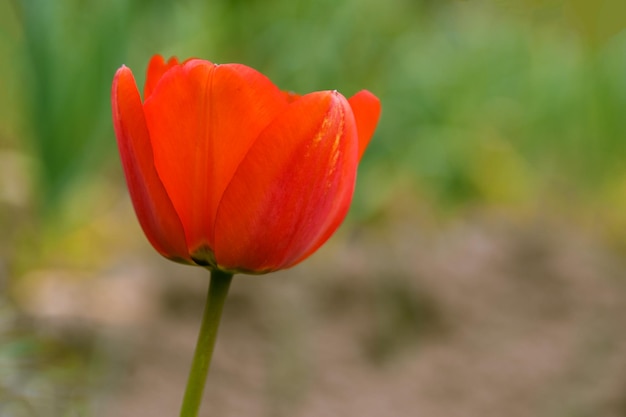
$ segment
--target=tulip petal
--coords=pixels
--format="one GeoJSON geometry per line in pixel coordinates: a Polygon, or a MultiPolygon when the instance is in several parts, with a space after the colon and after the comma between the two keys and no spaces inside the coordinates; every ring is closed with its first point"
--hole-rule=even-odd
{"type": "Polygon", "coordinates": [[[226,270],[261,273],[292,266],[317,249],[332,233],[345,217],[353,194],[357,164],[358,146],[357,131],[349,104],[343,96],[336,92],[319,92],[306,95],[297,100],[260,135],[237,170],[220,203],[215,223],[215,256],[220,267],[226,270]]]}
{"type": "Polygon", "coordinates": [[[348,101],[352,109],[356,122],[359,141],[359,160],[360,160],[375,131],[381,112],[381,105],[379,99],[370,92],[366,90],[362,90],[351,97],[348,101]]]}
{"type": "Polygon", "coordinates": [[[289,104],[297,100],[301,97],[301,95],[291,91],[283,91],[283,94],[289,104]]]}
{"type": "Polygon", "coordinates": [[[166,63],[161,55],[154,55],[151,59],[148,65],[146,80],[144,87],[144,100],[151,96],[152,93],[158,82],[166,71],[175,66],[178,65],[178,61],[176,57],[171,57],[166,63]]]}
{"type": "Polygon", "coordinates": [[[264,76],[251,68],[239,64],[216,65],[200,60],[191,60],[182,65],[171,68],[162,76],[158,87],[143,105],[154,151],[156,168],[173,203],[185,229],[188,247],[194,252],[208,254],[213,246],[213,226],[218,204],[225,189],[241,161],[258,135],[288,105],[285,95],[264,76]]]}
{"type": "Polygon", "coordinates": [[[153,154],[140,98],[132,72],[124,66],[115,73],[112,89],[112,107],[114,126],[123,167],[132,202],[141,226],[148,239],[158,252],[169,259],[190,261],[182,225],[154,167],[153,154]]]}

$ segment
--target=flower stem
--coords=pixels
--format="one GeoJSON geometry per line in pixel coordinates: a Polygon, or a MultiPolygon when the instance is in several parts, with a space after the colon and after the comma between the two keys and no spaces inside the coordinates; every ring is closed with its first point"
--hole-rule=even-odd
{"type": "Polygon", "coordinates": [[[187,384],[181,409],[180,417],[197,417],[201,402],[205,384],[209,369],[218,330],[223,307],[230,285],[233,275],[214,269],[211,273],[211,277],[207,299],[203,315],[203,319],[187,384]]]}

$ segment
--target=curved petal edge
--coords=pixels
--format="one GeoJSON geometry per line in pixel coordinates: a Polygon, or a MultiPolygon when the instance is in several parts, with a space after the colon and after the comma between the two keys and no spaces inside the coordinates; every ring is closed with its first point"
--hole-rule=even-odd
{"type": "Polygon", "coordinates": [[[137,217],[146,236],[152,245],[161,255],[176,261],[191,262],[186,245],[184,232],[180,221],[154,167],[151,144],[140,97],[133,75],[129,68],[123,66],[116,72],[113,82],[111,98],[114,127],[118,146],[129,192],[137,217]]]}
{"type": "Polygon", "coordinates": [[[381,104],[379,99],[373,94],[366,90],[362,90],[348,99],[349,104],[352,109],[356,123],[358,133],[359,147],[359,160],[360,160],[373,135],[379,120],[381,112],[381,104]]]}

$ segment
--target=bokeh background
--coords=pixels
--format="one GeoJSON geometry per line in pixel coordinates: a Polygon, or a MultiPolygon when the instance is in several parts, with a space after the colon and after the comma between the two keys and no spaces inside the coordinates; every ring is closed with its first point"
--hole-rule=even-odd
{"type": "Polygon", "coordinates": [[[287,0],[138,0],[4,0],[0,2],[0,408],[0,417],[45,416],[177,416],[208,284],[206,271],[169,263],[154,252],[141,233],[128,198],[116,149],[110,114],[110,87],[114,72],[122,63],[132,68],[140,85],[152,53],[245,63],[266,74],[283,89],[299,92],[336,88],[347,96],[365,87],[381,97],[384,114],[361,166],[353,207],[342,229],[313,257],[293,269],[262,277],[237,276],[227,303],[202,415],[279,417],[288,416],[626,417],[626,3],[621,0],[321,0],[314,2],[287,0]]]}

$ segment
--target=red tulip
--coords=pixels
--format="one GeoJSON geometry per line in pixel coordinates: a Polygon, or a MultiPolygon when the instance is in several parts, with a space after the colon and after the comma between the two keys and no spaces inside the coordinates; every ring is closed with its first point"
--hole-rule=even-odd
{"type": "Polygon", "coordinates": [[[174,58],[166,62],[158,54],[150,62],[142,101],[131,70],[123,65],[115,75],[112,90],[112,107],[115,132],[130,194],[138,218],[147,237],[156,250],[169,259],[206,266],[229,272],[264,273],[293,266],[313,253],[332,235],[346,215],[352,198],[358,162],[375,130],[380,113],[380,103],[374,95],[364,90],[347,100],[337,91],[322,91],[299,96],[282,92],[268,79],[257,71],[240,64],[216,65],[205,60],[193,59],[180,63],[174,58]]]}

